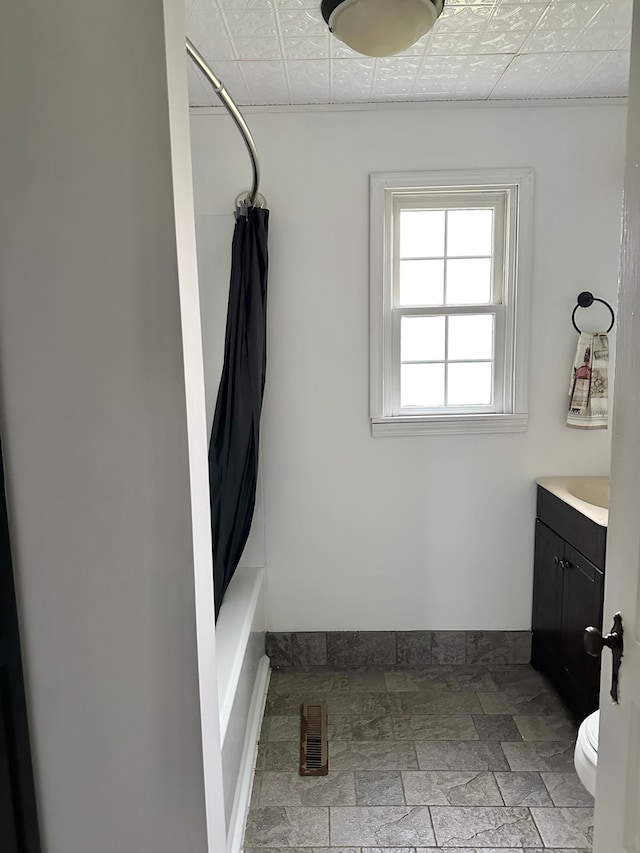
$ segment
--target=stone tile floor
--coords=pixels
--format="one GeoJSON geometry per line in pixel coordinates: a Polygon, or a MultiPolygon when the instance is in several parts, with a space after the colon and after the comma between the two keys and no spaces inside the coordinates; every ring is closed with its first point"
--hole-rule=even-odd
{"type": "Polygon", "coordinates": [[[244,844],[245,853],[533,853],[587,853],[591,848],[594,802],[579,782],[572,763],[576,724],[545,680],[529,666],[435,667],[409,671],[280,671],[272,674],[258,754],[251,806],[248,816],[244,844]],[[328,705],[329,737],[329,776],[314,778],[298,776],[300,703],[324,699],[328,705]]]}

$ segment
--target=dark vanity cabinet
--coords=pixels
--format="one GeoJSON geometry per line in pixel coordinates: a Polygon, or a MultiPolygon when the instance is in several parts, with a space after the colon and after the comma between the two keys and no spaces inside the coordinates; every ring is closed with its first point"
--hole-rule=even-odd
{"type": "Polygon", "coordinates": [[[593,658],[586,654],[583,643],[584,628],[594,626],[602,630],[606,528],[597,524],[539,485],[535,537],[532,656],[532,665],[548,677],[575,715],[581,719],[598,708],[599,698],[600,658],[593,658]]]}

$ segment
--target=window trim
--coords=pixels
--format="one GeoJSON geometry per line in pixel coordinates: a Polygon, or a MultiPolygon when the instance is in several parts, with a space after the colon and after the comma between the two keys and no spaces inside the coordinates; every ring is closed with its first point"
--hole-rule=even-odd
{"type": "Polygon", "coordinates": [[[373,435],[416,435],[430,433],[519,432],[527,430],[527,364],[529,321],[533,178],[533,169],[513,169],[372,173],[370,179],[370,413],[373,435]],[[441,195],[447,192],[509,192],[513,200],[506,218],[509,223],[506,246],[509,268],[507,276],[505,300],[505,352],[504,367],[505,413],[453,413],[449,410],[441,414],[393,415],[390,410],[392,384],[394,380],[393,359],[393,269],[391,225],[394,199],[403,194],[433,192],[441,195]]]}

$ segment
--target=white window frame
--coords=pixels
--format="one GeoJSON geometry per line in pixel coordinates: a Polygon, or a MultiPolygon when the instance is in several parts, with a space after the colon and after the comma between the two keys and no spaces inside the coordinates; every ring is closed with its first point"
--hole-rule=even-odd
{"type": "Polygon", "coordinates": [[[373,436],[418,435],[429,433],[523,432],[527,425],[527,367],[532,219],[533,169],[500,169],[496,170],[405,173],[373,173],[370,180],[371,202],[370,358],[371,362],[370,412],[373,436]],[[432,203],[434,207],[456,207],[455,202],[466,196],[465,207],[482,205],[483,194],[486,203],[505,198],[503,220],[496,218],[496,229],[504,233],[504,258],[494,257],[493,294],[501,290],[501,301],[481,306],[397,307],[393,301],[397,278],[398,212],[413,205],[422,209],[432,203]],[[410,413],[400,408],[400,317],[484,312],[495,314],[495,400],[493,406],[449,409],[412,409],[410,413]],[[443,205],[448,195],[452,203],[443,205]]]}

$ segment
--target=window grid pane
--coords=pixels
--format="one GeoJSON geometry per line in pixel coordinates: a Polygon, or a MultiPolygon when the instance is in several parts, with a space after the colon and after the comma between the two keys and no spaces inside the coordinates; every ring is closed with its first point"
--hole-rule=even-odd
{"type": "Polygon", "coordinates": [[[473,208],[471,209],[448,209],[447,214],[448,224],[446,250],[447,256],[474,257],[489,256],[493,255],[494,214],[492,208],[473,208]]]}
{"type": "Polygon", "coordinates": [[[399,210],[398,251],[395,276],[394,305],[489,304],[493,303],[495,252],[495,212],[493,208],[467,208],[424,209],[414,208],[399,210]],[[477,235],[469,226],[459,227],[465,218],[472,223],[475,216],[480,217],[477,235]],[[454,232],[458,221],[456,240],[450,240],[450,217],[454,218],[454,232]],[[442,274],[442,302],[440,298],[439,275],[442,274]],[[464,247],[464,233],[466,227],[468,250],[464,247]],[[474,279],[481,283],[473,294],[474,279]],[[451,272],[452,288],[448,287],[451,272]],[[455,251],[449,251],[450,241],[455,251]],[[487,249],[487,254],[481,253],[480,249],[487,249]],[[439,262],[443,265],[440,273],[439,262]],[[426,265],[420,268],[420,262],[426,265]]]}
{"type": "Polygon", "coordinates": [[[444,304],[444,259],[415,259],[401,259],[399,263],[399,305],[406,305],[444,304]]]}
{"type": "Polygon", "coordinates": [[[444,363],[424,363],[420,364],[402,364],[401,369],[401,407],[408,408],[444,407],[445,398],[445,381],[446,369],[444,363]]]}
{"type": "Polygon", "coordinates": [[[467,407],[476,405],[483,406],[491,406],[493,397],[493,362],[480,362],[478,363],[448,363],[447,368],[447,390],[446,405],[450,407],[459,406],[467,407]]]}
{"type": "Polygon", "coordinates": [[[445,254],[446,237],[445,230],[446,211],[434,209],[429,210],[412,209],[400,211],[400,259],[429,258],[443,258],[445,254]]]}
{"type": "Polygon", "coordinates": [[[400,408],[467,408],[492,406],[494,401],[495,355],[495,314],[458,314],[450,312],[432,316],[419,316],[400,317],[401,344],[400,408]],[[454,338],[454,352],[458,357],[450,357],[450,321],[460,326],[454,338]],[[444,358],[438,358],[436,354],[444,348],[444,358]],[[434,336],[431,340],[421,340],[421,336],[434,336]],[[478,348],[478,357],[473,357],[473,348],[478,348]],[[468,341],[470,330],[476,340],[468,341]],[[444,321],[444,328],[432,321],[444,321]]]}
{"type": "Polygon", "coordinates": [[[492,360],[494,356],[494,336],[495,314],[476,314],[454,315],[448,314],[447,319],[448,332],[446,358],[452,361],[469,361],[492,360]]]}
{"type": "Polygon", "coordinates": [[[447,288],[446,302],[450,305],[459,304],[487,304],[491,303],[493,271],[493,258],[475,258],[469,257],[464,259],[454,258],[448,258],[446,262],[447,288]]]}
{"type": "Polygon", "coordinates": [[[416,363],[443,362],[445,358],[445,330],[447,321],[447,317],[432,317],[401,317],[401,363],[416,363]]]}

